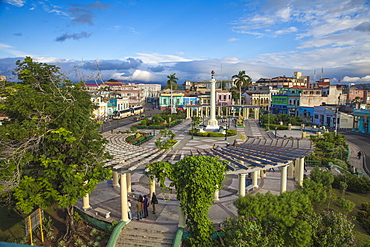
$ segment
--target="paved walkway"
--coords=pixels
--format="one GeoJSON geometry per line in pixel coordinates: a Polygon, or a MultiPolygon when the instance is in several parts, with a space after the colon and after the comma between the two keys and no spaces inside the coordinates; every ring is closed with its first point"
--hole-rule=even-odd
{"type": "MultiPolygon", "coordinates": [[[[178,202],[176,199],[176,195],[166,192],[162,194],[160,188],[156,188],[159,203],[157,206],[157,213],[153,214],[149,208],[149,217],[141,221],[133,220],[128,224],[139,224],[140,227],[147,228],[153,228],[172,231],[175,229],[178,223],[178,202]]],[[[237,217],[237,210],[233,203],[238,196],[238,179],[237,175],[228,175],[224,183],[224,187],[220,190],[219,201],[215,201],[209,211],[209,216],[212,222],[217,225],[229,217],[237,217]]],[[[88,214],[102,220],[113,221],[111,220],[120,221],[120,194],[119,187],[113,187],[111,179],[98,184],[97,188],[90,194],[90,204],[93,209],[99,207],[111,211],[111,218],[105,219],[100,216],[95,216],[92,210],[87,211],[88,214]]],[[[226,145],[226,142],[232,143],[234,140],[241,141],[240,136],[232,137],[225,141],[224,138],[205,138],[195,137],[192,139],[188,132],[190,128],[190,120],[185,120],[184,122],[171,129],[176,135],[175,139],[181,142],[174,148],[184,150],[188,149],[207,148],[212,148],[213,144],[222,145],[226,145]]],[[[134,219],[136,219],[136,199],[138,195],[149,194],[149,179],[143,174],[136,173],[132,175],[132,191],[129,195],[132,205],[134,219]]],[[[250,193],[265,193],[269,191],[274,194],[279,194],[280,182],[280,172],[278,168],[275,172],[267,172],[266,178],[258,179],[259,188],[250,193]]],[[[256,120],[251,119],[245,122],[245,128],[237,128],[238,133],[243,133],[248,136],[263,137],[267,137],[266,133],[262,128],[258,127],[256,120]]],[[[358,148],[350,143],[352,152],[351,157],[351,164],[361,170],[361,164],[357,157],[358,148]]],[[[277,130],[277,136],[283,137],[284,135],[288,137],[301,138],[302,132],[297,130],[289,131],[281,131],[277,130]]],[[[287,180],[287,191],[295,190],[295,180],[287,180]]],[[[154,147],[155,138],[142,145],[142,147],[154,147]]],[[[120,128],[121,132],[130,127],[130,126],[120,128]]],[[[77,206],[81,207],[83,202],[79,201],[77,206]]],[[[308,175],[311,169],[309,168],[305,175],[308,175]]]]}

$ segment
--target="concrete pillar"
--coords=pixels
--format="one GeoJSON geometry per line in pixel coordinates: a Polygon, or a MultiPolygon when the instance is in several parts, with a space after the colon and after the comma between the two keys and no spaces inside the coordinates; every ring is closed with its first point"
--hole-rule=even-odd
{"type": "Polygon", "coordinates": [[[118,188],[119,184],[118,179],[119,181],[118,176],[118,172],[117,171],[113,171],[113,186],[117,186],[118,188]]]}
{"type": "Polygon", "coordinates": [[[307,136],[305,131],[303,131],[302,134],[302,138],[306,138],[307,136]]]}
{"type": "Polygon", "coordinates": [[[122,173],[124,174],[121,174],[121,180],[120,182],[121,188],[120,192],[121,196],[121,221],[127,222],[129,221],[128,214],[128,209],[127,192],[127,188],[126,173],[122,173]]]}
{"type": "Polygon", "coordinates": [[[260,170],[260,177],[266,177],[266,170],[260,170]]]}
{"type": "Polygon", "coordinates": [[[245,195],[245,189],[246,185],[245,180],[246,174],[239,174],[239,196],[240,196],[244,197],[245,195]]]}
{"type": "Polygon", "coordinates": [[[216,109],[218,109],[218,116],[219,116],[223,115],[221,113],[221,107],[220,106],[216,109]]]}
{"type": "MultiPolygon", "coordinates": [[[[83,202],[82,209],[85,211],[91,208],[90,204],[89,203],[89,194],[86,194],[83,198],[83,202]]],[[[85,181],[84,185],[88,184],[87,183],[87,181],[85,181]]]]}
{"type": "Polygon", "coordinates": [[[186,226],[185,214],[184,213],[181,209],[180,205],[180,201],[179,203],[179,220],[178,227],[185,228],[186,226]]]}
{"type": "Polygon", "coordinates": [[[219,189],[215,189],[217,190],[214,192],[214,201],[219,201],[219,189]]]}
{"type": "Polygon", "coordinates": [[[150,193],[150,200],[152,199],[153,191],[154,193],[156,192],[155,189],[155,178],[153,175],[151,180],[151,178],[149,178],[150,188],[149,187],[150,193]]]}
{"type": "Polygon", "coordinates": [[[258,120],[259,118],[259,108],[254,108],[256,109],[255,112],[255,119],[258,120]]]}
{"type": "Polygon", "coordinates": [[[299,159],[296,159],[294,162],[294,168],[295,174],[294,178],[295,176],[295,181],[298,181],[299,179],[299,159]]]}
{"type": "Polygon", "coordinates": [[[299,159],[299,173],[298,182],[300,186],[303,186],[304,172],[304,158],[305,157],[299,159]]]}
{"type": "Polygon", "coordinates": [[[250,113],[250,108],[247,108],[246,111],[246,117],[248,120],[250,113]]]}
{"type": "Polygon", "coordinates": [[[188,106],[186,109],[186,114],[187,118],[186,116],[187,119],[191,118],[190,113],[190,109],[188,106]]]}
{"type": "Polygon", "coordinates": [[[280,194],[284,193],[286,191],[287,185],[287,166],[282,166],[281,169],[281,173],[280,190],[280,194]]]}
{"type": "Polygon", "coordinates": [[[258,188],[258,177],[259,171],[255,171],[253,172],[252,173],[252,184],[254,188],[258,188]]]}
{"type": "Polygon", "coordinates": [[[132,192],[131,188],[132,190],[131,183],[131,173],[127,173],[126,177],[127,185],[127,192],[130,193],[132,192]]]}
{"type": "Polygon", "coordinates": [[[294,162],[291,162],[288,167],[288,178],[294,178],[295,177],[294,174],[294,162]]]}

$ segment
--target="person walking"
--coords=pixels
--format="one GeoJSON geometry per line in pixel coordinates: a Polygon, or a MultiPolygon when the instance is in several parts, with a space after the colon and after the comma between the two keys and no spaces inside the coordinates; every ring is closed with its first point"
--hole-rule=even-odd
{"type": "Polygon", "coordinates": [[[151,203],[153,208],[153,214],[157,213],[156,212],[156,204],[158,204],[158,202],[157,198],[155,194],[155,192],[153,192],[152,195],[151,203]]]}
{"type": "Polygon", "coordinates": [[[149,201],[147,195],[144,195],[143,202],[143,218],[149,217],[148,216],[148,211],[149,201]]]}
{"type": "Polygon", "coordinates": [[[359,160],[360,158],[361,160],[361,151],[359,151],[357,155],[359,160]]]}
{"type": "Polygon", "coordinates": [[[142,220],[143,212],[143,208],[142,197],[140,196],[138,200],[137,207],[137,220],[142,220]]]}
{"type": "Polygon", "coordinates": [[[129,220],[132,220],[132,213],[131,208],[132,204],[131,206],[131,200],[128,200],[128,216],[129,220]]]}

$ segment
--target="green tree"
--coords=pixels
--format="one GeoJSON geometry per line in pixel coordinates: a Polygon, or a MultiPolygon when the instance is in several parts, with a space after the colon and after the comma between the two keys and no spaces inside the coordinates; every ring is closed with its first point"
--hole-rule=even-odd
{"type": "Polygon", "coordinates": [[[243,71],[239,71],[239,73],[232,76],[232,79],[236,79],[233,81],[235,82],[235,86],[230,89],[230,91],[234,100],[239,100],[239,103],[241,103],[241,97],[242,91],[247,89],[249,85],[250,84],[252,83],[251,78],[246,74],[244,70],[243,71]]]}
{"type": "Polygon", "coordinates": [[[226,168],[225,164],[215,157],[201,156],[188,156],[174,164],[167,162],[157,162],[150,164],[146,167],[149,171],[147,175],[150,176],[154,175],[162,188],[171,189],[164,184],[166,177],[172,181],[171,186],[176,187],[177,198],[180,202],[180,206],[186,217],[186,224],[194,238],[189,238],[188,240],[192,246],[211,246],[211,235],[214,231],[213,225],[208,216],[208,211],[213,202],[214,194],[216,190],[221,188],[222,183],[225,177],[226,168]]]}
{"type": "Polygon", "coordinates": [[[1,170],[7,167],[7,174],[0,173],[0,181],[7,181],[1,189],[3,195],[13,195],[18,209],[27,214],[37,207],[47,208],[55,204],[66,212],[66,238],[70,237],[77,232],[73,220],[73,208],[79,199],[91,192],[97,183],[110,177],[110,171],[104,168],[102,162],[111,156],[103,150],[106,141],[98,131],[99,124],[92,119],[92,112],[95,107],[90,100],[90,96],[81,88],[82,84],[74,84],[69,81],[61,79],[58,67],[35,62],[28,56],[23,62],[18,60],[15,72],[18,76],[20,82],[2,89],[5,100],[0,103],[0,111],[10,117],[9,121],[0,127],[0,162],[1,170]]]}
{"type": "Polygon", "coordinates": [[[245,71],[243,70],[244,71],[239,71],[239,73],[232,76],[232,79],[235,79],[235,85],[238,90],[239,88],[239,91],[244,90],[246,90],[248,87],[252,82],[251,77],[247,75],[245,71]]]}
{"type": "Polygon", "coordinates": [[[166,77],[168,78],[167,83],[165,86],[165,90],[166,89],[178,90],[179,88],[179,86],[177,82],[178,78],[176,78],[176,73],[173,73],[166,77]]]}

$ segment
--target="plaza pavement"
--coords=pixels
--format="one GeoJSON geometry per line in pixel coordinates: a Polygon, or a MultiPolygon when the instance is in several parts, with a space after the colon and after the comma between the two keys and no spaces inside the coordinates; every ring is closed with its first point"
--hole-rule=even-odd
{"type": "MultiPolygon", "coordinates": [[[[135,219],[128,223],[131,225],[138,225],[138,227],[172,232],[176,230],[178,222],[178,202],[175,195],[168,192],[162,193],[160,187],[156,187],[157,196],[159,200],[157,207],[156,214],[151,213],[151,206],[149,209],[149,217],[139,221],[136,220],[136,199],[138,195],[149,194],[149,180],[144,174],[134,173],[131,178],[132,186],[132,193],[128,193],[132,204],[132,213],[135,219]]],[[[238,196],[238,175],[228,175],[224,183],[224,187],[219,191],[219,200],[214,202],[209,211],[209,216],[212,222],[217,225],[229,217],[237,217],[237,210],[233,203],[238,196]]],[[[90,195],[90,207],[95,208],[99,207],[111,211],[111,218],[105,219],[100,216],[96,216],[92,210],[87,210],[86,213],[98,219],[103,220],[110,221],[114,220],[119,222],[121,218],[120,213],[120,188],[112,186],[112,179],[98,184],[96,189],[90,195]]],[[[226,141],[222,138],[207,138],[195,137],[192,139],[188,132],[190,128],[191,120],[185,120],[184,122],[171,129],[176,135],[175,139],[181,142],[174,148],[186,150],[201,148],[201,149],[212,148],[213,144],[220,145],[226,145],[226,142],[232,143],[235,139],[241,143],[240,136],[231,137],[226,141]]],[[[280,182],[280,173],[279,169],[274,169],[277,171],[267,171],[266,177],[258,180],[259,188],[249,193],[265,193],[269,191],[274,194],[279,194],[280,182]]],[[[266,133],[262,128],[258,127],[258,120],[250,119],[245,122],[245,128],[237,128],[238,133],[243,133],[248,136],[263,137],[267,137],[266,133]]],[[[351,164],[361,170],[361,161],[356,157],[359,148],[351,143],[351,164]]],[[[285,136],[289,137],[300,138],[303,132],[297,130],[287,131],[278,131],[276,136],[281,137],[285,136]]],[[[287,191],[293,190],[297,187],[294,180],[288,178],[287,185],[287,191]]],[[[155,138],[141,146],[155,148],[155,138]]],[[[124,131],[131,126],[120,127],[120,131],[124,131]]],[[[82,202],[78,201],[77,207],[82,208],[82,202]]],[[[306,176],[312,168],[307,167],[306,176]]],[[[159,133],[157,132],[157,138],[159,133]]]]}

